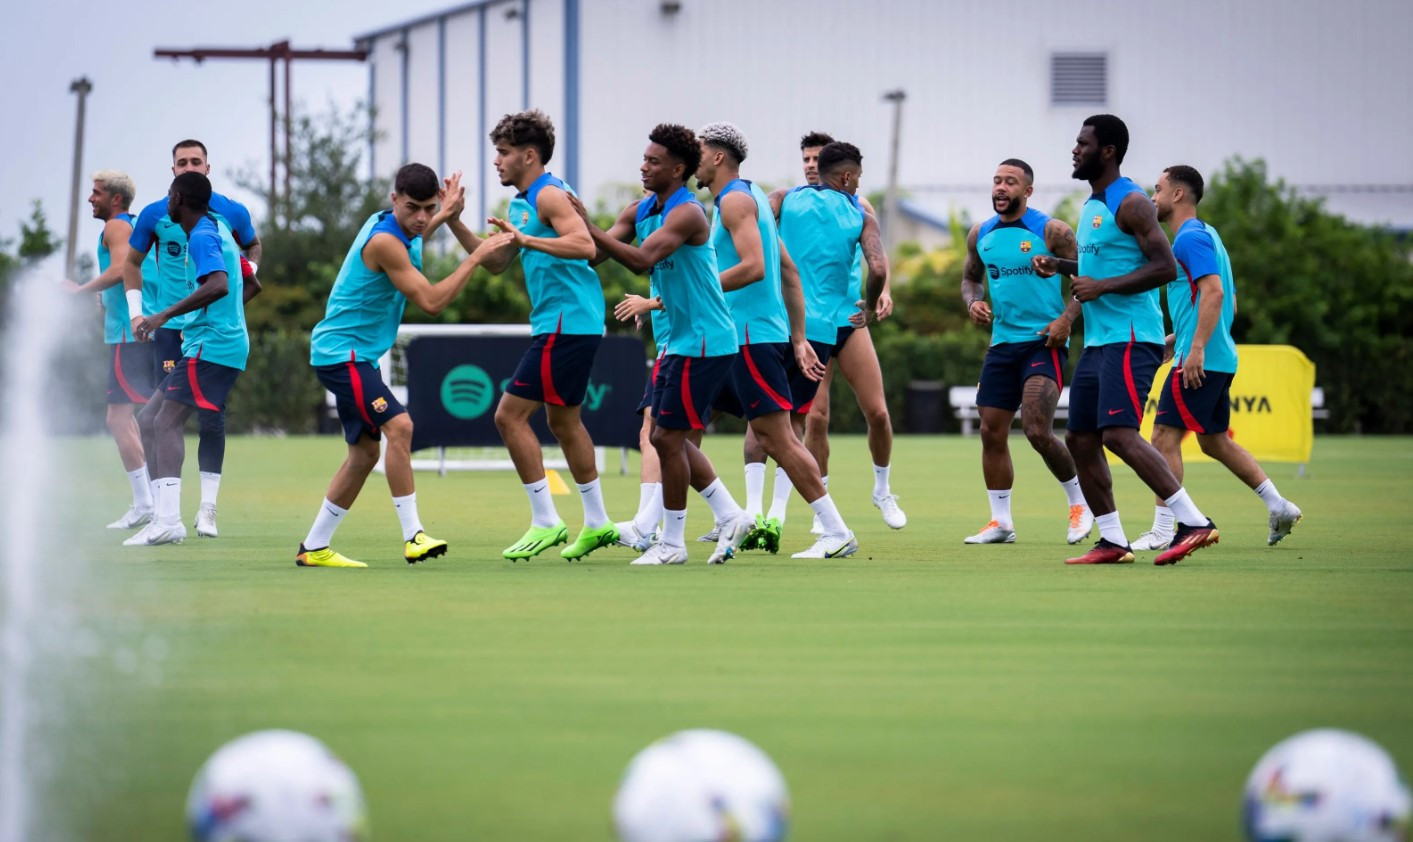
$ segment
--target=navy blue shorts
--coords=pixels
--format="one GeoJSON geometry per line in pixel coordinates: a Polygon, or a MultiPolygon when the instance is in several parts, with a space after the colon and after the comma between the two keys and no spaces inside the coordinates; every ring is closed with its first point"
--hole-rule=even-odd
{"type": "Polygon", "coordinates": [[[163,385],[164,398],[195,407],[200,410],[224,412],[226,400],[232,388],[242,372],[238,369],[194,358],[183,358],[178,361],[163,385]]]}
{"type": "Polygon", "coordinates": [[[1187,430],[1202,435],[1226,433],[1229,428],[1230,416],[1230,387],[1235,374],[1207,371],[1201,386],[1194,390],[1182,386],[1182,369],[1175,367],[1170,372],[1161,392],[1154,424],[1187,430]]]}
{"type": "Polygon", "coordinates": [[[153,334],[150,343],[153,347],[153,355],[152,362],[154,367],[153,382],[154,389],[162,384],[168,375],[172,372],[183,357],[181,331],[168,328],[158,328],[153,334]]]}
{"type": "Polygon", "coordinates": [[[729,414],[749,420],[774,412],[792,410],[787,366],[792,354],[790,343],[756,343],[741,345],[732,368],[729,387],[723,389],[716,402],[716,408],[729,414]]]}
{"type": "Polygon", "coordinates": [[[1129,342],[1087,347],[1083,351],[1071,379],[1067,428],[1077,432],[1093,432],[1109,427],[1140,427],[1146,401],[1154,376],[1162,361],[1164,349],[1161,344],[1129,342]]]}
{"type": "Polygon", "coordinates": [[[111,352],[108,369],[107,404],[145,404],[151,396],[155,388],[153,381],[153,345],[147,342],[127,342],[110,345],[111,352]]]}
{"type": "MultiPolygon", "coordinates": [[[[821,381],[811,380],[800,370],[794,357],[793,348],[789,348],[789,357],[787,372],[791,400],[794,406],[793,412],[799,414],[807,414],[821,385],[821,381]]],[[[810,340],[809,343],[815,351],[821,363],[827,365],[831,358],[834,346],[810,340]]]]}
{"type": "Polygon", "coordinates": [[[857,328],[851,325],[836,328],[836,339],[831,351],[831,357],[837,357],[841,352],[857,328]]]}
{"type": "Polygon", "coordinates": [[[355,444],[365,435],[375,440],[380,439],[380,428],[386,421],[408,411],[393,394],[378,370],[367,361],[350,361],[345,363],[314,367],[319,382],[336,397],[336,409],[348,444],[355,444]]]}
{"type": "Polygon", "coordinates": [[[990,346],[984,359],[976,401],[977,406],[991,407],[1015,412],[1022,403],[1025,381],[1032,377],[1043,376],[1053,380],[1059,388],[1063,388],[1063,371],[1067,358],[1067,348],[1046,348],[1044,339],[1032,342],[1002,343],[990,346]]]}
{"type": "Polygon", "coordinates": [[[654,361],[645,387],[644,394],[635,412],[640,415],[656,406],[659,400],[658,395],[661,390],[660,370],[662,366],[664,355],[660,354],[654,361]]]}
{"type": "Polygon", "coordinates": [[[531,346],[523,356],[510,382],[504,389],[506,393],[528,400],[560,406],[578,406],[583,402],[595,356],[602,339],[602,335],[567,334],[555,333],[534,336],[531,346]]]}
{"type": "Polygon", "coordinates": [[[658,380],[660,385],[655,396],[653,415],[657,426],[667,429],[704,429],[704,419],[709,420],[725,385],[730,379],[736,354],[710,357],[689,357],[678,355],[669,355],[662,358],[658,380]]]}

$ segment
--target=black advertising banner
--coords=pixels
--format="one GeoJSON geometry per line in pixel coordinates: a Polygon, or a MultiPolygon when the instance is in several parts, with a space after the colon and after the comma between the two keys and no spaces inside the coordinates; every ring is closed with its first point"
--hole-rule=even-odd
{"type": "MultiPolygon", "coordinates": [[[[406,347],[408,408],[414,422],[413,450],[440,447],[501,445],[501,439],[494,422],[494,411],[506,384],[533,340],[527,336],[426,336],[414,338],[406,347]]],[[[580,415],[596,446],[638,448],[641,419],[635,414],[646,384],[645,348],[638,338],[605,336],[597,352],[580,415]]],[[[542,412],[534,414],[531,425],[542,443],[555,444],[542,412]]]]}

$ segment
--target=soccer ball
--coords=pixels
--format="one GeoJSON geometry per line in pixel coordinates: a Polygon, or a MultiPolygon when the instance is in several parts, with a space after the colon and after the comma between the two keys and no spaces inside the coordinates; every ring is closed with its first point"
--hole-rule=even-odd
{"type": "Polygon", "coordinates": [[[655,742],[631,759],[614,801],[615,824],[621,842],[780,842],[788,830],[789,797],[784,778],[769,757],[752,743],[736,735],[716,730],[686,730],[655,742]]]}
{"type": "Polygon", "coordinates": [[[1410,792],[1389,755],[1374,742],[1351,732],[1329,729],[1302,732],[1277,744],[1261,758],[1246,782],[1244,798],[1244,821],[1248,839],[1254,842],[1403,842],[1409,838],[1410,792]]]}
{"type": "Polygon", "coordinates": [[[320,741],[306,734],[284,730],[266,730],[245,735],[222,746],[208,759],[194,780],[187,799],[187,817],[191,838],[197,842],[358,842],[367,838],[366,810],[360,786],[353,772],[320,741]]]}

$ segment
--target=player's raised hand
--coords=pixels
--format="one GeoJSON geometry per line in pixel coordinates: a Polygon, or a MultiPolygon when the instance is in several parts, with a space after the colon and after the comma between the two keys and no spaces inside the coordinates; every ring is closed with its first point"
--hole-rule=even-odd
{"type": "Polygon", "coordinates": [[[803,340],[794,344],[794,352],[798,368],[807,378],[813,381],[821,381],[827,370],[826,366],[820,361],[815,351],[808,341],[803,340]]]}
{"type": "Polygon", "coordinates": [[[1082,302],[1094,301],[1104,294],[1104,286],[1102,282],[1092,278],[1082,276],[1074,278],[1071,282],[1071,289],[1074,299],[1082,302]]]}
{"type": "Polygon", "coordinates": [[[656,309],[656,299],[631,294],[626,294],[624,299],[615,305],[614,314],[617,319],[625,322],[642,316],[656,309]]]}
{"type": "Polygon", "coordinates": [[[483,238],[472,254],[480,262],[487,258],[493,253],[516,242],[514,234],[505,232],[499,232],[483,238]]]}
{"type": "Polygon", "coordinates": [[[523,232],[507,220],[496,217],[491,217],[487,219],[487,223],[513,236],[514,241],[517,246],[523,247],[526,240],[527,239],[523,232]]]}
{"type": "Polygon", "coordinates": [[[465,190],[461,183],[462,171],[456,171],[444,180],[444,186],[437,192],[442,214],[446,219],[453,219],[459,217],[465,206],[465,190]]]}
{"type": "Polygon", "coordinates": [[[82,286],[71,280],[66,279],[59,282],[59,287],[61,291],[71,294],[79,292],[82,286]]]}
{"type": "Polygon", "coordinates": [[[1032,258],[1032,269],[1039,276],[1043,278],[1053,277],[1058,271],[1058,265],[1053,257],[1048,255],[1037,255],[1032,258]]]}
{"type": "Polygon", "coordinates": [[[877,310],[871,311],[867,309],[867,304],[866,300],[861,299],[856,302],[856,312],[849,317],[849,322],[856,328],[864,328],[880,319],[877,310]]]}
{"type": "Polygon", "coordinates": [[[569,202],[575,211],[586,223],[590,222],[590,218],[584,205],[578,196],[571,193],[568,196],[569,202]]]}

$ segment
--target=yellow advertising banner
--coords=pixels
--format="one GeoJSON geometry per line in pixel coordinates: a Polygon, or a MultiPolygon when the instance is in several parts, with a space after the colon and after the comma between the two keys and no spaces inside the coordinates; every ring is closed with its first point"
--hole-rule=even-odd
{"type": "MultiPolygon", "coordinates": [[[[1298,348],[1285,345],[1238,345],[1239,369],[1230,388],[1231,416],[1228,434],[1260,461],[1305,463],[1309,461],[1313,443],[1311,395],[1315,380],[1315,366],[1298,348]]],[[[1150,440],[1159,397],[1167,381],[1170,364],[1164,364],[1157,372],[1146,403],[1141,429],[1144,438],[1150,440]]],[[[1212,461],[1200,451],[1195,435],[1184,437],[1182,449],[1184,461],[1212,461]]],[[[1119,461],[1113,454],[1108,453],[1111,464],[1119,461]]]]}

